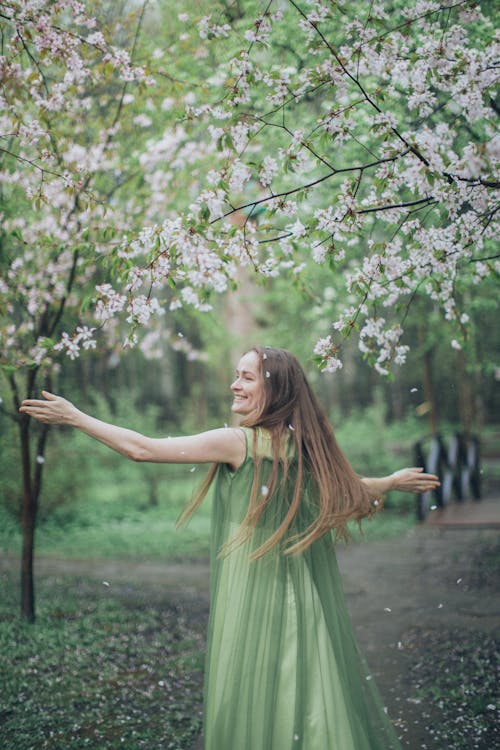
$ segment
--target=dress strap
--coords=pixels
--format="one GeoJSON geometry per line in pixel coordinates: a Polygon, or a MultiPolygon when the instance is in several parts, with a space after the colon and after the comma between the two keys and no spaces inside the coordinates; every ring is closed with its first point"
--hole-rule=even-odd
{"type": "Polygon", "coordinates": [[[250,441],[253,440],[253,430],[250,428],[241,426],[241,427],[237,428],[243,432],[245,440],[245,457],[243,463],[247,461],[250,453],[250,441]]]}
{"type": "Polygon", "coordinates": [[[272,444],[271,435],[268,430],[258,427],[239,427],[244,432],[246,441],[246,458],[250,457],[254,458],[272,458],[272,444]]]}

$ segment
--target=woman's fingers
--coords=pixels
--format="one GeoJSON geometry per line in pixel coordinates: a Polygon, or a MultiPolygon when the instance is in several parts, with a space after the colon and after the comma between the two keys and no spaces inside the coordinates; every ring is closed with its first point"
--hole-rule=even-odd
{"type": "Polygon", "coordinates": [[[419,493],[428,491],[434,489],[440,485],[439,477],[433,474],[424,473],[423,467],[412,467],[399,470],[393,474],[395,481],[392,488],[408,492],[415,492],[419,493]]]}
{"type": "Polygon", "coordinates": [[[23,403],[19,410],[20,412],[36,418],[39,418],[43,416],[47,416],[51,413],[50,410],[43,406],[43,402],[33,403],[23,403]]]}
{"type": "Polygon", "coordinates": [[[431,474],[419,474],[418,477],[420,480],[436,482],[439,482],[439,477],[435,475],[431,474]]]}
{"type": "Polygon", "coordinates": [[[42,391],[43,399],[24,399],[19,410],[20,412],[36,419],[41,422],[58,424],[64,422],[68,404],[65,400],[47,391],[42,391]]]}

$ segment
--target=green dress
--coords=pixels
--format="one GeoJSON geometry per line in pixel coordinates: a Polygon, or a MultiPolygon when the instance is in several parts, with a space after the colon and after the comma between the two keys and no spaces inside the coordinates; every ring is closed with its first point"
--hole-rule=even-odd
{"type": "MultiPolygon", "coordinates": [[[[278,547],[257,561],[249,561],[249,552],[267,539],[276,526],[286,506],[286,490],[275,494],[251,539],[225,556],[218,556],[221,547],[233,536],[245,514],[254,475],[254,430],[246,429],[247,453],[244,462],[235,473],[222,463],[217,470],[213,507],[211,550],[211,607],[209,623],[205,693],[205,750],[402,750],[369,672],[359,652],[346,608],[331,535],[327,534],[297,556],[285,556],[278,547]]],[[[256,451],[263,457],[259,481],[264,486],[272,464],[269,434],[264,431],[256,430],[256,451]]],[[[296,530],[307,525],[313,511],[312,493],[305,487],[296,530]]],[[[293,460],[291,456],[291,483],[293,479],[293,460]]]]}

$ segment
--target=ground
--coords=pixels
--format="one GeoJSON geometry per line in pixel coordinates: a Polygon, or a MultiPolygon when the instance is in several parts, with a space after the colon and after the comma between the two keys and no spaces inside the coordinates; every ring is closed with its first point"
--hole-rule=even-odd
{"type": "MultiPolygon", "coordinates": [[[[499,584],[498,556],[499,552],[498,535],[496,531],[463,529],[443,530],[425,527],[418,527],[401,538],[356,545],[338,553],[348,604],[359,641],[388,706],[390,715],[401,723],[404,746],[411,749],[455,750],[462,745],[448,743],[446,735],[462,724],[461,716],[477,697],[477,671],[494,670],[495,641],[499,628],[500,603],[493,595],[499,584]]],[[[491,727],[494,723],[493,697],[494,681],[487,687],[483,679],[479,691],[484,704],[473,719],[468,716],[467,723],[477,721],[477,726],[468,728],[465,748],[491,750],[494,744],[491,727]]]]}
{"type": "MultiPolygon", "coordinates": [[[[462,528],[444,529],[420,526],[398,538],[356,543],[337,549],[348,604],[359,642],[382,693],[390,715],[396,722],[406,750],[491,750],[500,739],[498,727],[494,720],[499,701],[494,698],[494,664],[499,622],[498,576],[499,540],[496,530],[462,528]]],[[[97,584],[140,608],[149,597],[166,611],[175,613],[180,606],[192,632],[198,633],[200,648],[205,633],[208,608],[208,567],[205,561],[176,563],[87,560],[62,560],[45,558],[37,560],[37,575],[40,582],[56,578],[61,587],[78,577],[97,584]]],[[[1,562],[5,576],[9,576],[18,562],[11,556],[1,562]]],[[[188,747],[166,743],[154,747],[188,747]]],[[[200,738],[192,749],[202,747],[200,738]]]]}

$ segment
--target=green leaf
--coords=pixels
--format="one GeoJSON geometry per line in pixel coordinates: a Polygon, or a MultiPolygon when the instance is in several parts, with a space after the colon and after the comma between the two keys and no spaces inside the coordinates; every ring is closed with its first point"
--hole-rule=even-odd
{"type": "Polygon", "coordinates": [[[38,345],[46,349],[50,349],[55,345],[55,341],[49,337],[45,337],[40,339],[39,338],[38,345]]]}

